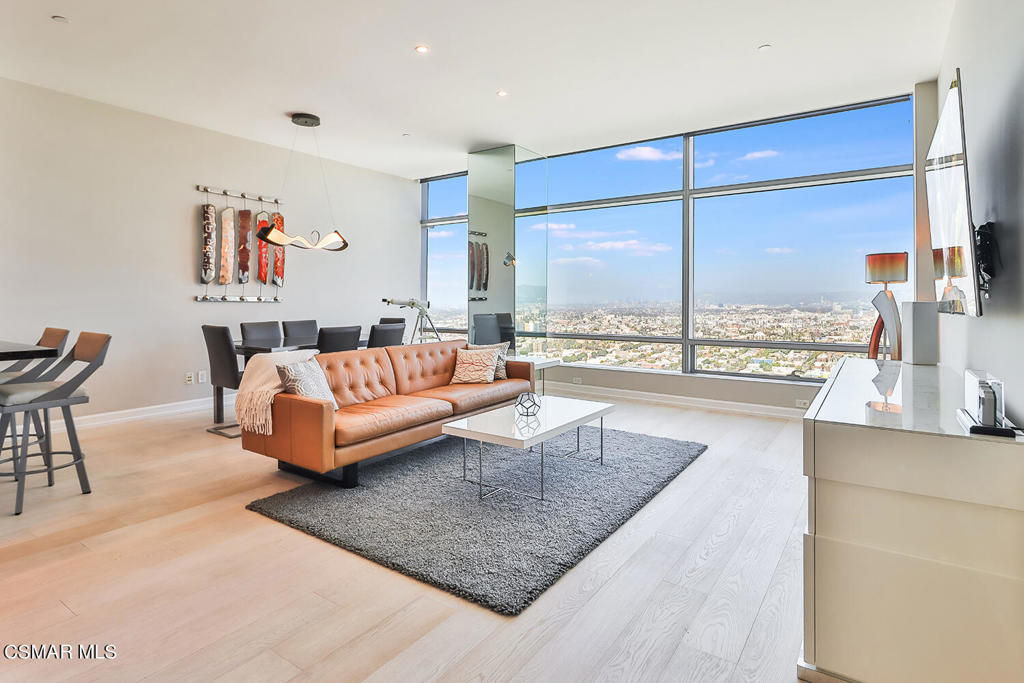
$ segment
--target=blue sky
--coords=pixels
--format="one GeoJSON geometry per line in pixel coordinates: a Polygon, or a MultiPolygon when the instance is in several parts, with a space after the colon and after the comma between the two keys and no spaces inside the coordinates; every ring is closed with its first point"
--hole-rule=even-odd
{"type": "MultiPolygon", "coordinates": [[[[913,215],[912,181],[908,177],[885,180],[695,200],[694,213],[695,295],[721,299],[726,303],[735,298],[803,299],[808,294],[851,292],[869,297],[875,287],[863,284],[863,254],[879,251],[912,251],[913,215]]],[[[678,301],[681,296],[681,202],[662,203],[559,213],[544,217],[517,220],[518,285],[547,286],[550,305],[650,301],[678,301]]],[[[701,187],[909,163],[912,159],[912,105],[910,101],[699,136],[694,139],[694,187],[701,187]]],[[[683,140],[676,137],[524,163],[517,166],[517,208],[682,189],[683,140]]],[[[430,240],[432,298],[465,296],[465,229],[436,228],[430,240]]],[[[466,178],[462,177],[430,183],[428,209],[432,218],[466,211],[466,178]]]]}

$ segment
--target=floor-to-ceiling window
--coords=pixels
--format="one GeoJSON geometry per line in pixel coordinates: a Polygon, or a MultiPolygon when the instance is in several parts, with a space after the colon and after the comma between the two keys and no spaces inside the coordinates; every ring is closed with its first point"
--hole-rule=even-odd
{"type": "Polygon", "coordinates": [[[430,305],[430,313],[435,324],[444,338],[465,337],[467,326],[468,241],[467,204],[467,179],[465,174],[435,179],[422,183],[422,225],[424,233],[425,289],[423,293],[430,305]]]}
{"type": "Polygon", "coordinates": [[[520,286],[517,292],[518,345],[524,352],[558,356],[565,362],[675,371],[683,370],[683,315],[682,300],[684,137],[674,137],[565,155],[519,165],[517,172],[517,256],[520,264],[546,255],[546,297],[543,303],[521,296],[532,290],[520,286]],[[545,166],[547,204],[539,205],[528,166],[545,166]],[[521,176],[529,181],[519,190],[521,176]]]}
{"type": "MultiPolygon", "coordinates": [[[[642,369],[821,379],[843,354],[864,354],[875,315],[870,300],[878,286],[864,284],[864,255],[871,252],[913,251],[912,108],[909,96],[866,104],[565,155],[519,164],[516,174],[517,323],[520,351],[560,357],[563,362],[642,369]]],[[[458,179],[425,180],[424,225],[427,235],[427,288],[431,301],[449,279],[439,246],[447,232],[460,239],[462,315],[465,319],[465,213],[465,178],[460,179],[462,203],[430,199],[436,185],[458,179]]],[[[895,287],[899,300],[911,298],[910,285],[895,287]]]]}
{"type": "MultiPolygon", "coordinates": [[[[876,315],[870,301],[878,287],[864,283],[864,257],[868,252],[913,251],[912,106],[908,97],[897,101],[696,135],[692,137],[693,167],[690,202],[692,324],[688,341],[689,365],[694,371],[824,378],[842,354],[864,354],[876,315]]],[[[907,300],[912,291],[909,286],[895,286],[897,298],[907,300]]]]}

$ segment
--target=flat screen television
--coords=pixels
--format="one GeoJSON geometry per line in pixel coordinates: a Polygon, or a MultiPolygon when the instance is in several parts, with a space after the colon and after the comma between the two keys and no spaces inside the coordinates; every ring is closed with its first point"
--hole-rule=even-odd
{"type": "Polygon", "coordinates": [[[956,69],[954,78],[946,95],[935,133],[927,154],[925,169],[936,294],[940,312],[950,314],[980,316],[982,312],[975,228],[972,221],[961,86],[960,70],[956,69]]]}

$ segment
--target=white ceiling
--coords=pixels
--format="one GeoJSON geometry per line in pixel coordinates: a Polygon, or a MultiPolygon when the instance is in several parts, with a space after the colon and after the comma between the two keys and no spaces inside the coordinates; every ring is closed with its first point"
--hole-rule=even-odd
{"type": "Polygon", "coordinates": [[[490,0],[177,0],[166,2],[131,0],[4,0],[0,5],[0,75],[154,115],[289,148],[295,131],[284,113],[307,110],[322,116],[321,144],[325,157],[411,178],[464,170],[468,151],[514,142],[545,154],[555,154],[909,92],[915,82],[936,78],[954,0],[520,0],[501,2],[490,0]],[[431,45],[431,54],[421,57],[411,50],[418,42],[431,45]],[[51,22],[50,14],[67,15],[70,24],[51,22]],[[511,93],[506,99],[494,96],[499,87],[511,93]],[[761,43],[772,43],[771,51],[756,51],[761,43]]]}

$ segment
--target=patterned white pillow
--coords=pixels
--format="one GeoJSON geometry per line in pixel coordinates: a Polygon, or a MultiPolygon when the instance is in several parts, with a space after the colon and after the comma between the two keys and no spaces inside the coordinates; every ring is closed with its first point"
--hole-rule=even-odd
{"type": "Polygon", "coordinates": [[[451,384],[472,384],[493,383],[496,365],[499,351],[495,349],[483,349],[479,350],[457,349],[456,364],[451,384]]]}
{"type": "Polygon", "coordinates": [[[497,349],[499,353],[495,367],[494,380],[501,380],[508,379],[506,367],[507,352],[509,347],[510,342],[502,342],[497,344],[484,345],[468,344],[467,349],[472,350],[497,349]]]}
{"type": "Polygon", "coordinates": [[[312,398],[329,401],[336,411],[338,406],[326,378],[322,368],[316,360],[310,360],[277,366],[278,373],[287,393],[291,393],[312,398]]]}

